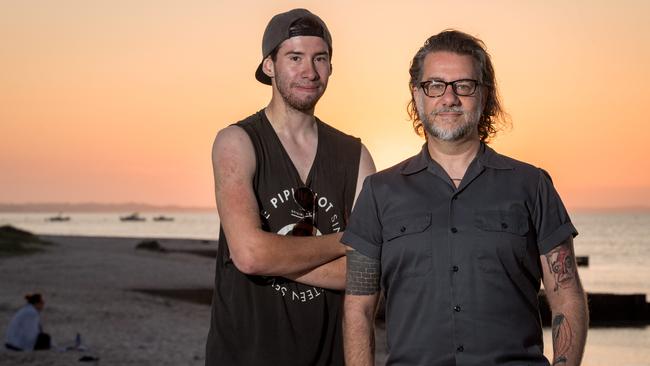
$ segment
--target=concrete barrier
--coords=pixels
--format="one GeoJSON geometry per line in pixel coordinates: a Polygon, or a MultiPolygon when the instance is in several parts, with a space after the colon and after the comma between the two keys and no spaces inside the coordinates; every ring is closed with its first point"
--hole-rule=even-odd
{"type": "Polygon", "coordinates": [[[576,256],[576,261],[578,266],[581,267],[585,267],[589,266],[589,257],[587,256],[576,256]]]}
{"type": "MultiPolygon", "coordinates": [[[[650,304],[646,302],[646,294],[621,294],[599,293],[587,293],[590,313],[590,326],[603,327],[626,326],[642,326],[650,324],[650,304]]],[[[539,295],[540,303],[540,312],[544,326],[550,326],[552,316],[543,290],[539,295]]]]}
{"type": "MultiPolygon", "coordinates": [[[[590,326],[601,327],[629,327],[650,325],[650,303],[646,303],[646,294],[619,294],[597,293],[587,293],[590,312],[590,326]]],[[[551,325],[552,316],[543,290],[539,293],[540,313],[543,326],[547,327],[551,325]]],[[[377,319],[383,321],[385,318],[385,307],[382,295],[378,306],[377,319]]]]}

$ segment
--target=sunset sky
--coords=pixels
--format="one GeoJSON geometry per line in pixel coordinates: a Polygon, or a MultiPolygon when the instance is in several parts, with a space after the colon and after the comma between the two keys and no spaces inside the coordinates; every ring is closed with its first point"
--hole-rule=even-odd
{"type": "Polygon", "coordinates": [[[261,37],[270,16],[295,7],[307,7],[326,21],[333,37],[333,76],[315,114],[331,125],[360,137],[373,155],[378,168],[383,169],[416,153],[424,141],[413,133],[405,111],[409,96],[407,84],[409,61],[427,37],[447,28],[460,29],[484,40],[492,56],[505,108],[510,113],[514,127],[499,134],[492,145],[497,151],[547,169],[569,208],[650,206],[650,29],[648,1],[385,1],[273,1],[7,0],[0,1],[0,203],[55,202],[138,202],[163,205],[212,206],[214,199],[210,152],[216,131],[266,106],[272,90],[254,80],[254,72],[261,58],[261,37]]]}

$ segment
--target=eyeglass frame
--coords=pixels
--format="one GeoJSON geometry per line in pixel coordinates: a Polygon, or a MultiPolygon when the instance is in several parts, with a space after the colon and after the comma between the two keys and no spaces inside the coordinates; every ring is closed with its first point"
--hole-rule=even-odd
{"type": "Polygon", "coordinates": [[[460,79],[448,82],[441,80],[430,80],[424,81],[419,83],[419,86],[427,97],[434,98],[442,97],[446,93],[447,87],[451,85],[453,93],[457,96],[461,96],[465,97],[474,96],[479,85],[484,85],[477,80],[473,79],[460,79]],[[458,94],[457,89],[456,83],[460,82],[462,81],[470,81],[474,83],[474,87],[471,93],[467,94],[458,94]],[[444,89],[439,95],[430,96],[425,86],[435,82],[446,85],[444,89]]]}

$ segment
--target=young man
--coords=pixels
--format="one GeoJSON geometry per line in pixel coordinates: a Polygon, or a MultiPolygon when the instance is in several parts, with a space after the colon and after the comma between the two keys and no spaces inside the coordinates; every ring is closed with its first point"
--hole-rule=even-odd
{"type": "Polygon", "coordinates": [[[315,105],[326,89],[331,71],[332,40],[326,25],[319,17],[304,9],[295,9],[273,17],[265,30],[262,45],[263,59],[256,72],[257,80],[272,87],[272,99],[267,107],[243,120],[220,131],[216,137],[213,149],[213,162],[217,205],[221,221],[220,241],[217,259],[211,326],[206,348],[206,365],[343,365],[341,321],[342,293],[345,283],[345,248],[339,241],[363,178],[375,170],[371,157],[360,141],[329,126],[314,116],[315,105]]]}
{"type": "Polygon", "coordinates": [[[410,111],[416,131],[423,131],[427,141],[419,154],[366,180],[342,242],[355,249],[348,251],[347,285],[344,312],[345,353],[348,366],[374,365],[374,314],[380,290],[384,290],[386,302],[386,327],[389,365],[550,365],[544,354],[537,296],[542,278],[553,315],[553,365],[579,365],[585,344],[588,321],[586,299],[577,273],[572,240],[577,233],[547,173],[530,165],[498,154],[484,143],[496,132],[495,123],[503,115],[498,98],[493,67],[482,41],[458,31],[445,31],[428,39],[415,56],[410,69],[411,104],[410,111]]]}

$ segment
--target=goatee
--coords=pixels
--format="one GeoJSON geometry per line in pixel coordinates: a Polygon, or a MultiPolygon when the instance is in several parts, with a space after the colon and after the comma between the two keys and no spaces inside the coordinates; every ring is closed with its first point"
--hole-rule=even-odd
{"type": "Polygon", "coordinates": [[[451,142],[460,140],[477,130],[480,114],[480,110],[474,111],[474,113],[466,111],[459,107],[451,107],[449,108],[445,108],[435,111],[428,115],[418,109],[418,114],[425,130],[429,136],[435,137],[443,141],[451,142]],[[439,113],[462,113],[462,119],[460,124],[452,128],[446,129],[435,123],[435,120],[439,113]]]}

